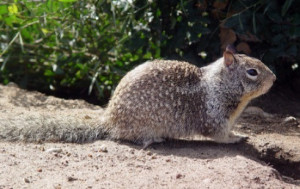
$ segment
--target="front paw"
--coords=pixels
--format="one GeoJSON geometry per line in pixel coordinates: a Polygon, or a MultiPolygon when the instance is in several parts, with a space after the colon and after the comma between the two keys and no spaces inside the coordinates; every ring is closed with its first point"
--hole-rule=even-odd
{"type": "Polygon", "coordinates": [[[230,144],[243,142],[247,141],[249,137],[242,135],[238,135],[231,132],[227,135],[223,135],[223,136],[220,135],[213,137],[214,140],[219,143],[223,143],[230,144]]]}
{"type": "Polygon", "coordinates": [[[232,141],[228,143],[235,143],[246,142],[249,138],[249,137],[245,135],[235,134],[231,132],[228,137],[229,141],[232,141]]]}

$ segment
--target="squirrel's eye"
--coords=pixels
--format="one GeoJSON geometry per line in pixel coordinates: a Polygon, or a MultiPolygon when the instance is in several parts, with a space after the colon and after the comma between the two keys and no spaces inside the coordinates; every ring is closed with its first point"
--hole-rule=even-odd
{"type": "Polygon", "coordinates": [[[257,76],[258,74],[257,70],[253,69],[249,69],[248,71],[247,69],[247,73],[252,76],[257,76]]]}

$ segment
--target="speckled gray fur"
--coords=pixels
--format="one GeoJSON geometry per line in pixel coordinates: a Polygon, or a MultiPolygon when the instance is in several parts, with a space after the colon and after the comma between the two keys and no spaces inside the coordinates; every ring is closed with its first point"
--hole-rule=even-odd
{"type": "Polygon", "coordinates": [[[242,137],[231,133],[235,121],[251,99],[267,92],[275,80],[274,74],[259,60],[247,56],[225,51],[223,57],[208,66],[199,68],[186,62],[162,60],[150,61],[140,65],[125,75],[117,87],[103,115],[99,115],[99,119],[92,125],[88,125],[81,121],[61,117],[41,118],[35,117],[30,121],[13,119],[2,121],[0,125],[0,140],[27,140],[31,141],[46,140],[57,140],[69,142],[83,142],[99,139],[106,135],[111,139],[132,141],[147,146],[154,142],[159,142],[166,138],[190,137],[196,135],[202,135],[213,138],[217,142],[231,143],[238,142],[242,137]],[[253,68],[258,71],[258,76],[247,75],[246,71],[253,68]],[[18,125],[22,122],[22,126],[18,125]]]}

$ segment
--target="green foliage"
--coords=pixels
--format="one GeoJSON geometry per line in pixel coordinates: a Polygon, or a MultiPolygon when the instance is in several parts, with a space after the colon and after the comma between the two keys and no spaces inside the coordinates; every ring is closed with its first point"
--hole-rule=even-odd
{"type": "Polygon", "coordinates": [[[1,30],[2,58],[2,69],[1,77],[5,83],[9,81],[14,81],[28,88],[39,88],[43,91],[51,90],[56,91],[68,88],[74,91],[78,90],[78,92],[91,93],[94,86],[96,85],[98,94],[103,97],[105,92],[108,93],[128,68],[129,61],[134,62],[140,57],[131,56],[128,50],[123,50],[122,41],[128,38],[128,28],[127,26],[131,11],[130,9],[125,10],[126,3],[116,10],[117,6],[117,2],[99,1],[90,1],[60,0],[58,1],[52,0],[38,2],[34,1],[19,1],[0,5],[0,24],[3,26],[1,30]]]}
{"type": "Polygon", "coordinates": [[[187,60],[198,65],[209,62],[220,56],[221,52],[220,48],[225,42],[219,39],[221,35],[220,26],[232,29],[237,37],[234,42],[236,46],[241,42],[247,43],[252,49],[252,55],[260,57],[283,77],[285,73],[292,73],[292,65],[299,61],[300,14],[296,10],[300,2],[291,0],[284,1],[276,0],[272,1],[258,0],[254,1],[246,0],[241,1],[219,0],[212,1],[204,0],[171,0],[165,1],[151,0],[88,0],[84,1],[74,0],[41,0],[35,1],[27,0],[13,0],[0,3],[0,79],[4,84],[13,81],[26,88],[37,89],[44,92],[71,96],[75,94],[84,96],[90,93],[97,96],[104,102],[108,99],[116,84],[127,71],[136,65],[150,59],[163,58],[187,60]],[[279,70],[285,70],[282,75],[279,70]]]}

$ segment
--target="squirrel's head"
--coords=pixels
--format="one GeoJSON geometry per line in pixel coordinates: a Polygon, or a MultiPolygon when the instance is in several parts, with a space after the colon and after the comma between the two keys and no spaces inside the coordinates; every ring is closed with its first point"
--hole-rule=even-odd
{"type": "Polygon", "coordinates": [[[276,79],[276,77],[272,71],[264,64],[259,60],[255,58],[250,57],[243,54],[237,54],[234,49],[229,45],[224,52],[223,55],[224,60],[224,64],[228,73],[237,81],[243,86],[243,94],[249,96],[251,99],[259,96],[267,92],[271,87],[276,79]]]}

